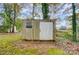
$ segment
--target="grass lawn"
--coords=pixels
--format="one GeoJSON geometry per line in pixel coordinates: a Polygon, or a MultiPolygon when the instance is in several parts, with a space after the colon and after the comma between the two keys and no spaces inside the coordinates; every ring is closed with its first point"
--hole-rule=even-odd
{"type": "Polygon", "coordinates": [[[48,54],[51,55],[64,55],[65,53],[63,50],[55,48],[52,48],[48,50],[48,54]]]}
{"type": "Polygon", "coordinates": [[[6,35],[0,35],[0,54],[3,55],[13,55],[17,54],[15,55],[28,54],[36,54],[37,53],[37,49],[28,49],[30,50],[24,49],[19,49],[13,45],[13,42],[21,40],[22,37],[20,35],[16,34],[10,34],[12,35],[8,34],[6,35]]]}
{"type": "MultiPolygon", "coordinates": [[[[3,34],[5,35],[0,34],[0,55],[35,55],[39,54],[38,49],[33,48],[31,49],[26,49],[28,48],[25,49],[19,48],[14,45],[14,42],[22,40],[22,36],[21,36],[18,34],[3,34]]],[[[50,55],[60,55],[64,54],[64,51],[56,48],[48,48],[48,51],[46,53],[50,55]]],[[[41,52],[43,52],[42,50],[41,52]]]]}

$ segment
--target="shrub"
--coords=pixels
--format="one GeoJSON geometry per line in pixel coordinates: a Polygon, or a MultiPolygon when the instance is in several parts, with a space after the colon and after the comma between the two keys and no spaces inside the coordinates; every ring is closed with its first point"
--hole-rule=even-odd
{"type": "Polygon", "coordinates": [[[23,21],[21,19],[17,19],[16,22],[16,24],[15,25],[17,30],[20,31],[21,31],[23,25],[23,21]]]}
{"type": "Polygon", "coordinates": [[[8,26],[0,26],[0,32],[7,32],[8,30],[8,26]]]}

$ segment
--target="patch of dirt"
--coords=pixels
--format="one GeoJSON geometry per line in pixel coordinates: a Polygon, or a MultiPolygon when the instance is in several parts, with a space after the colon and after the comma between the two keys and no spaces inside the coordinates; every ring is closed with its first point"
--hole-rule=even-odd
{"type": "Polygon", "coordinates": [[[22,40],[24,41],[20,41],[14,42],[14,43],[17,48],[26,49],[38,49],[38,54],[42,55],[43,54],[47,54],[48,49],[51,48],[57,48],[56,44],[55,43],[57,42],[49,41],[26,41],[22,40]]]}

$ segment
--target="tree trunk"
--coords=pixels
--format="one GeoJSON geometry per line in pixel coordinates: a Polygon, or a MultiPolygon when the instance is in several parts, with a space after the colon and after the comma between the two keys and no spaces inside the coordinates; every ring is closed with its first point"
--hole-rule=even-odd
{"type": "Polygon", "coordinates": [[[47,6],[50,6],[46,3],[42,3],[42,8],[43,18],[44,20],[48,20],[49,18],[48,14],[49,12],[49,7],[47,6]]]}
{"type": "Polygon", "coordinates": [[[15,31],[15,27],[14,29],[16,17],[16,4],[14,4],[14,15],[13,22],[12,33],[16,32],[15,31]]]}
{"type": "Polygon", "coordinates": [[[73,41],[77,41],[76,38],[76,16],[75,9],[75,5],[76,4],[72,3],[73,14],[72,19],[72,23],[73,35],[73,41]]]}

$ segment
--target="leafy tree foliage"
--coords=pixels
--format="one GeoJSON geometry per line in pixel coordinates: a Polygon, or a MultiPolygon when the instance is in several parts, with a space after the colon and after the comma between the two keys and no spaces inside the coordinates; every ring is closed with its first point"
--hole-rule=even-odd
{"type": "Polygon", "coordinates": [[[7,33],[8,29],[10,32],[15,32],[14,29],[14,25],[15,27],[17,23],[18,24],[16,21],[18,15],[20,11],[19,6],[18,4],[9,4],[7,3],[2,5],[4,6],[3,9],[4,7],[4,12],[2,13],[0,13],[0,15],[3,19],[3,28],[7,33]]]}
{"type": "Polygon", "coordinates": [[[46,3],[42,3],[42,7],[43,19],[47,20],[48,18],[49,20],[48,12],[49,14],[49,5],[46,3]]]}

